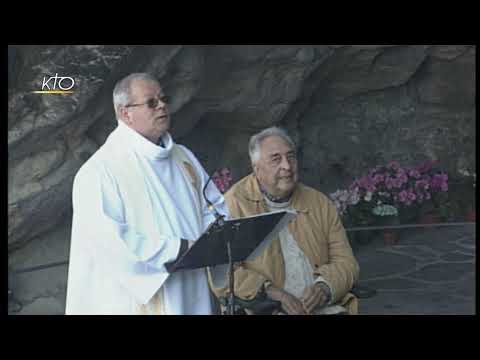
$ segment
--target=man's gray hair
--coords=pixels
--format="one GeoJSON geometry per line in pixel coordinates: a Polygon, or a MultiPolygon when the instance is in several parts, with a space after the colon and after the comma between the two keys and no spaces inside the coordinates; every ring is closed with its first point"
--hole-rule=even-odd
{"type": "Polygon", "coordinates": [[[158,83],[160,82],[152,75],[148,73],[133,73],[118,81],[115,86],[113,92],[113,102],[116,116],[119,118],[119,108],[127,105],[131,100],[131,85],[133,81],[148,81],[158,83]]]}
{"type": "Polygon", "coordinates": [[[271,136],[277,136],[283,139],[290,145],[292,149],[296,149],[296,146],[294,142],[285,130],[281,128],[277,127],[270,127],[252,136],[249,143],[249,153],[250,159],[252,164],[255,164],[260,158],[260,146],[263,140],[271,136]]]}

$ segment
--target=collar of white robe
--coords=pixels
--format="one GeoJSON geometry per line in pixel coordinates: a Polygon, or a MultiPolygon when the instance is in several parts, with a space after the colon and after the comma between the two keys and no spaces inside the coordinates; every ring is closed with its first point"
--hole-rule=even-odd
{"type": "Polygon", "coordinates": [[[164,147],[159,145],[155,144],[134,130],[129,127],[121,121],[119,121],[118,129],[122,138],[125,140],[125,146],[131,146],[135,148],[135,150],[149,158],[157,160],[164,159],[169,157],[173,147],[174,143],[171,136],[167,131],[162,137],[164,147]]]}

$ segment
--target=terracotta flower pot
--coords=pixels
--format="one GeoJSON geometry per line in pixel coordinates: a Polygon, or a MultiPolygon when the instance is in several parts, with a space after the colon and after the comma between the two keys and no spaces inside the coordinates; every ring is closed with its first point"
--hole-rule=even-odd
{"type": "Polygon", "coordinates": [[[476,210],[472,208],[471,208],[467,210],[466,216],[466,220],[469,222],[476,222],[476,210]]]}
{"type": "Polygon", "coordinates": [[[398,240],[398,235],[396,231],[383,230],[383,236],[384,242],[387,246],[391,246],[397,244],[398,240]]]}
{"type": "Polygon", "coordinates": [[[353,238],[355,242],[361,245],[365,245],[370,243],[372,239],[372,232],[370,231],[357,231],[357,232],[351,234],[352,240],[353,238]]]}
{"type": "MultiPolygon", "coordinates": [[[[398,242],[399,238],[399,229],[387,229],[389,228],[381,230],[381,233],[383,237],[384,243],[388,246],[394,245],[398,242]]],[[[396,226],[400,224],[400,220],[398,216],[385,216],[380,219],[379,224],[379,225],[388,226],[396,226]]]]}
{"type": "Polygon", "coordinates": [[[440,220],[438,216],[434,214],[423,214],[420,218],[420,224],[436,224],[440,223],[440,220]]]}

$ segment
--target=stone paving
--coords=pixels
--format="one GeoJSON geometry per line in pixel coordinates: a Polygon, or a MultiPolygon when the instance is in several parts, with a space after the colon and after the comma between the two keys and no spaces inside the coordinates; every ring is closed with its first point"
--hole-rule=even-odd
{"type": "Polygon", "coordinates": [[[359,245],[352,241],[353,248],[361,269],[359,285],[376,290],[377,294],[369,298],[361,299],[359,311],[364,315],[448,315],[472,315],[476,314],[475,303],[475,273],[476,235],[475,226],[470,225],[459,227],[428,228],[403,230],[399,235],[399,241],[394,245],[386,245],[380,236],[374,237],[369,244],[359,245]]]}
{"type": "MultiPolygon", "coordinates": [[[[352,238],[352,246],[361,268],[359,285],[376,290],[377,294],[372,297],[360,300],[360,314],[367,315],[427,314],[432,315],[452,314],[465,315],[475,314],[475,270],[476,234],[474,226],[402,230],[399,241],[395,246],[387,246],[380,237],[374,237],[370,243],[358,245],[352,238]]],[[[9,301],[9,314],[63,314],[65,303],[65,285],[68,267],[62,267],[18,275],[16,279],[15,293],[23,306],[9,301]]],[[[51,244],[46,242],[45,247],[52,255],[51,261],[64,259],[66,250],[62,248],[55,253],[51,244]]],[[[32,259],[28,266],[39,263],[38,259],[32,259]]]]}

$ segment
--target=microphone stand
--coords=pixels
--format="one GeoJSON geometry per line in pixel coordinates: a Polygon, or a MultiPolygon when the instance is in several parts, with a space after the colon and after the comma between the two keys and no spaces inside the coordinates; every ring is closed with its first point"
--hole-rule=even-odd
{"type": "Polygon", "coordinates": [[[234,273],[232,257],[231,244],[231,239],[227,237],[226,243],[228,256],[229,266],[229,289],[230,293],[229,294],[228,311],[228,315],[234,315],[235,313],[234,296],[234,273]]]}
{"type": "MultiPolygon", "coordinates": [[[[228,260],[229,286],[229,293],[227,309],[227,315],[235,315],[235,307],[234,284],[234,271],[232,251],[231,238],[223,239],[226,244],[228,260]]],[[[212,230],[221,230],[225,225],[225,215],[220,215],[212,204],[207,197],[205,192],[208,185],[212,178],[212,176],[210,176],[203,189],[203,194],[204,198],[208,205],[209,210],[213,212],[215,217],[215,221],[212,227],[212,230]]],[[[240,223],[232,225],[236,231],[235,232],[236,239],[238,236],[238,232],[240,223]]],[[[224,233],[222,231],[222,237],[224,237],[224,233]]]]}
{"type": "MultiPolygon", "coordinates": [[[[228,255],[229,263],[229,292],[230,290],[229,299],[229,315],[235,315],[235,307],[234,284],[234,271],[232,255],[231,248],[231,240],[229,237],[226,242],[227,246],[228,255]]],[[[232,224],[232,226],[235,231],[235,239],[238,243],[238,237],[240,225],[240,222],[232,224]]]]}

